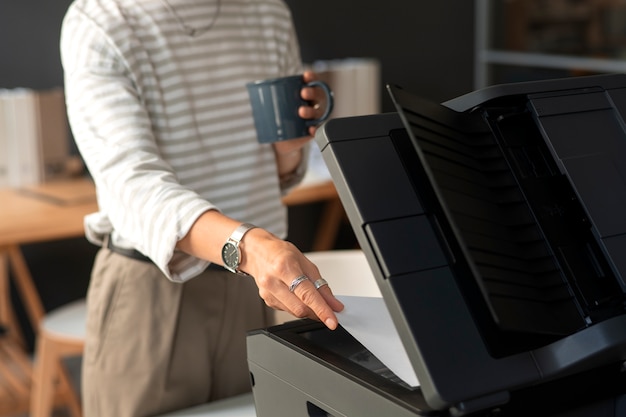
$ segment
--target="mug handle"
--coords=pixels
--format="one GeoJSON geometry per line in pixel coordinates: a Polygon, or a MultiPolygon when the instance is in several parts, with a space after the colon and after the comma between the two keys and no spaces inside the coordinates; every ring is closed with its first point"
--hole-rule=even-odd
{"type": "Polygon", "coordinates": [[[324,92],[326,96],[326,108],[324,114],[320,118],[316,119],[309,119],[305,122],[307,126],[313,126],[318,124],[322,122],[328,118],[333,109],[334,105],[334,96],[332,91],[328,85],[322,81],[316,80],[306,84],[307,87],[320,87],[324,92]]]}

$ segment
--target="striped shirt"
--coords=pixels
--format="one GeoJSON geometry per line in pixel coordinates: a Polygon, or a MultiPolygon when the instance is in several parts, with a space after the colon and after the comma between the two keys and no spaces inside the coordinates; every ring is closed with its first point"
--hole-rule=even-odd
{"type": "MultiPolygon", "coordinates": [[[[216,209],[233,218],[258,225],[281,237],[286,235],[286,210],[280,201],[282,191],[272,146],[258,144],[245,84],[250,81],[300,73],[301,65],[298,46],[289,10],[281,0],[221,0],[220,9],[216,0],[168,0],[171,10],[163,0],[75,0],[68,10],[62,26],[61,47],[68,115],[77,146],[96,184],[99,211],[85,217],[86,235],[91,242],[101,245],[106,235],[111,233],[117,245],[136,249],[150,257],[169,279],[180,282],[190,279],[206,268],[208,262],[174,250],[177,241],[184,237],[200,214],[209,209],[216,209]],[[215,19],[211,29],[195,37],[185,33],[183,26],[202,28],[215,19]]],[[[299,171],[304,171],[305,159],[299,171]]]]}

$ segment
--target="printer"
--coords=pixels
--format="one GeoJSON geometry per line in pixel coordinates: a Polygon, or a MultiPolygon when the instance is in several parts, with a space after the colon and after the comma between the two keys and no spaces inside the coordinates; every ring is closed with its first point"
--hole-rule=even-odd
{"type": "Polygon", "coordinates": [[[397,112],[328,120],[315,135],[360,246],[364,252],[420,385],[408,386],[341,327],[332,332],[313,320],[298,320],[248,333],[248,362],[258,416],[500,416],[603,417],[626,416],[626,79],[626,75],[614,74],[498,85],[475,91],[440,104],[425,100],[397,86],[387,86],[397,112]]]}

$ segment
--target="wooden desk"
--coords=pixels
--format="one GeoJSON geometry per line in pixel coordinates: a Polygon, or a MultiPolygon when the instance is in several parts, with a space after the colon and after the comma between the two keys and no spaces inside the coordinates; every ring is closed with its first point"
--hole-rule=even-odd
{"type": "MultiPolygon", "coordinates": [[[[41,301],[35,289],[32,278],[21,253],[20,246],[24,244],[84,236],[84,228],[83,224],[85,215],[96,211],[97,207],[93,183],[87,179],[79,179],[69,181],[57,182],[20,189],[0,189],[0,261],[4,267],[0,269],[0,288],[5,288],[8,284],[8,267],[12,268],[17,289],[25,304],[26,311],[33,326],[38,325],[44,313],[41,301]]],[[[0,311],[0,322],[8,326],[10,334],[17,336],[19,332],[11,312],[7,311],[7,305],[2,302],[2,311],[0,311]]]]}
{"type": "Polygon", "coordinates": [[[9,268],[11,268],[16,286],[33,329],[37,329],[39,324],[45,313],[43,306],[20,248],[24,244],[84,236],[84,216],[97,210],[95,191],[92,182],[86,178],[57,182],[20,189],[0,189],[0,323],[7,331],[0,340],[0,374],[4,377],[0,381],[0,415],[13,409],[17,413],[28,409],[31,371],[29,362],[25,355],[25,343],[11,303],[9,279],[9,268]]]}

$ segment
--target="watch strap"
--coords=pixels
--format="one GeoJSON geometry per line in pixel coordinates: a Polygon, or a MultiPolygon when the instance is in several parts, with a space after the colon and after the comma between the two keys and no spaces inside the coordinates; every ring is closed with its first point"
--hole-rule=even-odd
{"type": "Polygon", "coordinates": [[[255,225],[248,223],[243,223],[236,228],[231,235],[230,234],[229,240],[236,242],[238,244],[247,232],[252,229],[257,227],[255,225]]]}

